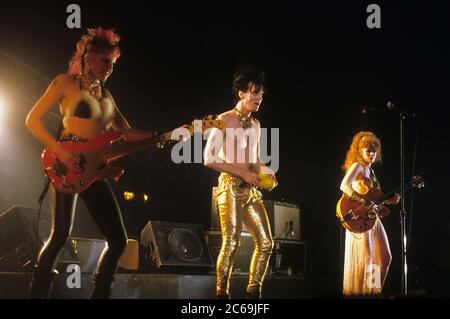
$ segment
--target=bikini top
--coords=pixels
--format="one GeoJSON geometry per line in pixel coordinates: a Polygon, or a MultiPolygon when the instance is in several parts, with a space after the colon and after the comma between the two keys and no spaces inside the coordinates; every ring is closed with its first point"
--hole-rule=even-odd
{"type": "Polygon", "coordinates": [[[98,100],[89,93],[83,89],[80,80],[79,91],[68,98],[65,98],[64,104],[65,108],[64,109],[63,118],[71,116],[75,116],[80,118],[97,120],[107,127],[110,124],[114,118],[114,106],[112,98],[108,92],[102,88],[102,96],[100,100],[98,100]]]}

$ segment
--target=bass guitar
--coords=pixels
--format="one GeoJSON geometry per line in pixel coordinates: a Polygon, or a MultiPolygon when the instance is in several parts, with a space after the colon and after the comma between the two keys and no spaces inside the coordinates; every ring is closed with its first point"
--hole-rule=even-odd
{"type": "MultiPolygon", "coordinates": [[[[107,132],[85,142],[60,142],[60,145],[72,152],[77,160],[79,171],[73,171],[60,161],[50,149],[45,149],[42,154],[42,166],[50,181],[57,191],[68,194],[74,194],[82,192],[98,179],[103,178],[111,178],[118,181],[125,170],[121,167],[109,165],[111,162],[127,154],[152,147],[161,147],[166,143],[173,141],[172,131],[166,132],[143,140],[131,142],[117,143],[124,138],[121,131],[108,131],[107,132]]],[[[208,119],[195,121],[189,126],[184,127],[189,131],[190,135],[197,131],[213,128],[224,129],[225,125],[222,120],[215,120],[208,116],[208,119]]]]}

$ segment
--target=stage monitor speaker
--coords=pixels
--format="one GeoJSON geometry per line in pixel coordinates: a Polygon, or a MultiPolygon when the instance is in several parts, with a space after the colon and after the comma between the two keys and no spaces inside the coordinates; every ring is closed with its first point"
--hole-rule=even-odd
{"type": "MultiPolygon", "coordinates": [[[[233,274],[249,274],[250,265],[254,249],[253,240],[251,236],[248,232],[242,232],[240,239],[240,246],[236,254],[234,262],[233,270],[233,274]]],[[[215,267],[216,265],[218,256],[220,252],[222,244],[222,235],[220,231],[207,231],[206,234],[207,242],[212,255],[214,262],[215,267]]]]}
{"type": "Polygon", "coordinates": [[[179,223],[158,221],[149,221],[141,233],[141,245],[148,251],[145,254],[145,259],[157,272],[178,273],[205,273],[213,269],[213,262],[205,239],[205,235],[202,226],[198,224],[179,223]]]}
{"type": "Polygon", "coordinates": [[[269,200],[265,200],[264,202],[268,215],[271,226],[273,239],[294,240],[301,241],[300,224],[300,210],[298,205],[291,203],[276,201],[269,200]]]}
{"type": "Polygon", "coordinates": [[[93,273],[97,266],[100,257],[103,251],[106,246],[106,242],[105,240],[89,238],[70,237],[69,241],[79,260],[79,265],[82,273],[93,273]]]}
{"type": "MultiPolygon", "coordinates": [[[[106,246],[106,240],[93,238],[70,237],[69,242],[75,253],[79,261],[79,265],[82,273],[93,273],[96,269],[99,260],[106,246]]],[[[122,272],[130,270],[138,270],[139,258],[138,242],[132,239],[128,239],[128,244],[120,260],[118,272],[122,272]]]]}
{"type": "MultiPolygon", "coordinates": [[[[19,272],[28,272],[32,271],[34,265],[36,253],[36,232],[37,210],[29,207],[21,206],[14,206],[0,215],[0,271],[19,272]]],[[[38,242],[37,247],[39,252],[50,233],[51,225],[48,211],[43,210],[40,217],[38,242]]],[[[78,258],[68,242],[60,253],[57,268],[66,270],[62,265],[73,264],[79,264],[78,258]]]]}

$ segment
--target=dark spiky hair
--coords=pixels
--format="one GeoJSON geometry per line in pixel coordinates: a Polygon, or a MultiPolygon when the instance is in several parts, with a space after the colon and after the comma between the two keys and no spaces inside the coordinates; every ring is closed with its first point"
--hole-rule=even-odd
{"type": "Polygon", "coordinates": [[[240,100],[239,95],[239,91],[246,92],[249,88],[249,84],[253,84],[259,89],[261,90],[266,87],[265,78],[265,71],[254,67],[248,66],[240,66],[236,71],[233,77],[232,88],[233,96],[236,102],[240,100]]]}

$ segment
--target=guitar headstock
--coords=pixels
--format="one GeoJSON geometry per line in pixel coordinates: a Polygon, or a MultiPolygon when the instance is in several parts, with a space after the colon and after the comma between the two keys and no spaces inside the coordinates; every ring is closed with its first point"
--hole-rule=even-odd
{"type": "Polygon", "coordinates": [[[416,175],[412,177],[412,182],[411,182],[413,186],[419,189],[425,187],[425,182],[422,177],[423,176],[417,175],[416,175]]]}
{"type": "Polygon", "coordinates": [[[182,133],[178,136],[172,136],[173,131],[164,133],[158,136],[159,140],[156,147],[163,148],[166,144],[180,141],[184,141],[188,140],[190,136],[191,136],[195,133],[203,133],[206,129],[217,128],[222,130],[225,129],[225,124],[223,120],[219,120],[215,119],[212,115],[210,115],[204,119],[198,120],[194,120],[191,125],[183,125],[176,130],[180,129],[189,130],[189,135],[182,133]]]}
{"type": "Polygon", "coordinates": [[[203,119],[199,120],[194,120],[191,125],[186,128],[193,134],[195,132],[203,133],[202,132],[208,129],[215,128],[221,129],[221,130],[225,128],[225,124],[223,120],[219,120],[215,119],[211,114],[203,119]]]}

